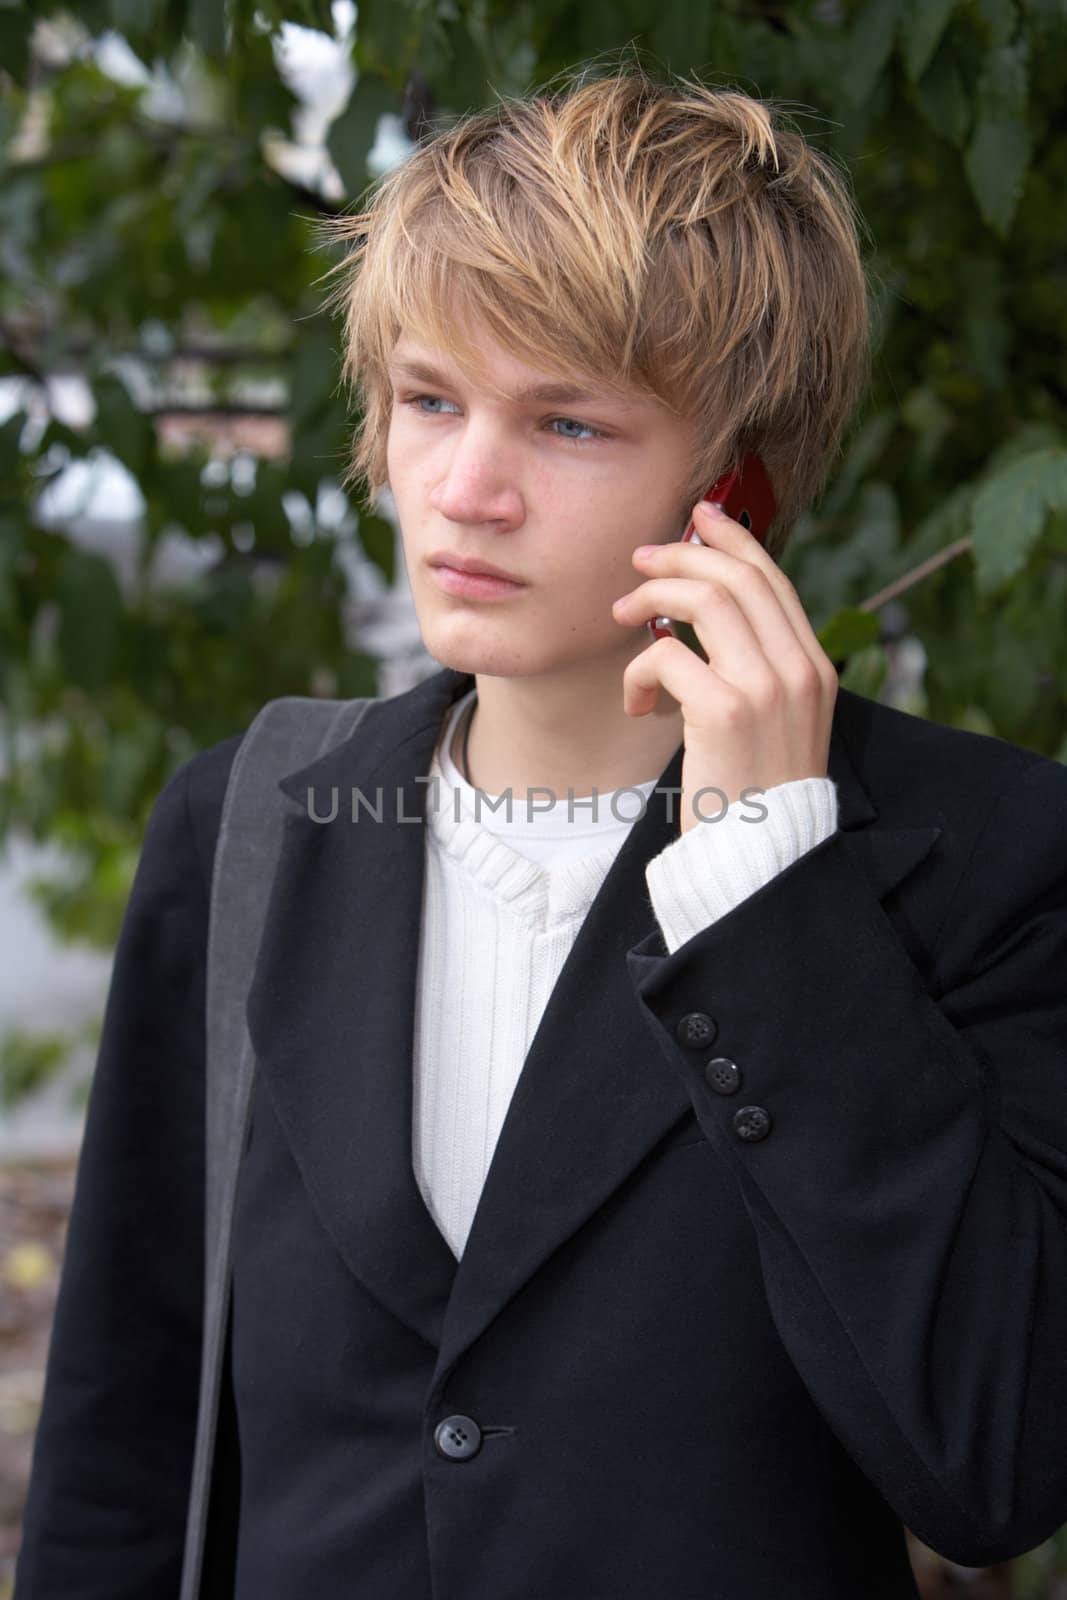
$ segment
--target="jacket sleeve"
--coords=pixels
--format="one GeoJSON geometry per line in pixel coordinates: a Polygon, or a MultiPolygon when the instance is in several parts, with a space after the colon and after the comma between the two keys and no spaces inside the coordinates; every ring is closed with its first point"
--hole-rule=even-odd
{"type": "Polygon", "coordinates": [[[1067,1390],[1067,767],[1040,757],[1012,777],[993,806],[945,906],[935,940],[936,985],[926,986],[867,879],[838,831],[714,924],[668,955],[628,954],[640,1003],[691,1094],[706,1136],[737,1176],[755,1231],[770,1311],[798,1373],[844,1447],[908,1527],[934,1550],[967,1566],[992,1564],[1033,1548],[1067,1522],[1067,1390]],[[729,1098],[713,1092],[703,1078],[704,1058],[676,1043],[674,1029],[682,1015],[712,1009],[719,1027],[715,1050],[740,1067],[743,1088],[729,1098]],[[762,1107],[755,1117],[734,1121],[742,1105],[762,1107]]]}
{"type": "Polygon", "coordinates": [[[49,1349],[15,1582],[16,1600],[164,1600],[178,1594],[197,1409],[203,1289],[205,981],[209,862],[202,861],[190,822],[188,762],[163,788],[152,811],[118,942],[88,1106],[49,1349]]]}

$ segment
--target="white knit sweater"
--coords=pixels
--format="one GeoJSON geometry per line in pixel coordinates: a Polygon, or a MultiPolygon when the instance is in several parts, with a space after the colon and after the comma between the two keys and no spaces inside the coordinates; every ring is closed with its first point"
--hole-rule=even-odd
{"type": "MultiPolygon", "coordinates": [[[[426,875],[422,911],[415,1021],[412,1151],[414,1172],[429,1212],[457,1257],[462,1254],[508,1105],[546,1004],[587,912],[641,808],[635,794],[618,790],[621,822],[613,815],[611,794],[598,795],[596,822],[589,802],[569,815],[566,796],[529,817],[524,799],[492,812],[475,789],[465,781],[450,757],[455,728],[476,690],[453,706],[432,763],[426,793],[426,875]]],[[[721,820],[692,828],[648,862],[645,872],[650,899],[668,951],[672,953],[836,830],[838,797],[832,779],[812,777],[772,787],[756,798],[770,815],[754,823],[751,801],[736,801],[721,820]]],[[[712,794],[701,806],[711,818],[722,804],[712,794]]],[[[657,779],[635,786],[647,800],[657,779]]]]}

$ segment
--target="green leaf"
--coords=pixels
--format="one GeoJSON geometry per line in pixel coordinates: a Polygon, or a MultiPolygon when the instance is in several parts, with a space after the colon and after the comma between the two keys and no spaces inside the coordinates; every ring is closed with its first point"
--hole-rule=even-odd
{"type": "Polygon", "coordinates": [[[989,46],[996,48],[1008,44],[1014,35],[1018,22],[1015,0],[978,0],[978,8],[986,25],[989,46]]]}
{"type": "Polygon", "coordinates": [[[832,516],[842,511],[871,465],[877,461],[886,447],[896,422],[894,411],[882,410],[865,419],[855,434],[848,440],[844,460],[835,473],[823,497],[822,510],[825,515],[832,516]]]}
{"type": "Polygon", "coordinates": [[[142,721],[129,728],[117,731],[108,742],[107,760],[102,772],[102,800],[116,816],[135,816],[139,800],[157,767],[161,742],[158,728],[154,723],[142,721]]]}
{"type": "MultiPolygon", "coordinates": [[[[439,18],[451,20],[459,16],[459,8],[446,0],[438,0],[438,4],[401,4],[394,0],[361,0],[353,54],[361,83],[372,74],[390,84],[397,93],[401,93],[410,66],[420,54],[424,34],[439,18]]],[[[464,28],[468,55],[476,54],[468,30],[464,28]]]]}
{"type": "Polygon", "coordinates": [[[326,142],[329,154],[350,196],[360,192],[366,187],[368,179],[367,158],[374,144],[379,120],[382,114],[390,112],[400,115],[401,102],[393,89],[383,79],[372,74],[362,73],[343,112],[331,124],[326,142]]]}
{"type": "Polygon", "coordinates": [[[307,20],[310,26],[314,27],[332,37],[335,29],[331,0],[306,0],[307,20]]]}
{"type": "Polygon", "coordinates": [[[353,651],[346,654],[339,662],[336,669],[336,693],[339,698],[373,697],[379,694],[377,658],[361,652],[353,651]]]}
{"type": "Polygon", "coordinates": [[[862,554],[870,570],[881,571],[896,552],[899,538],[899,510],[895,493],[889,484],[875,480],[864,482],[859,493],[855,516],[856,531],[851,542],[855,550],[862,554]]]}
{"type": "Polygon", "coordinates": [[[911,458],[919,477],[925,477],[947,435],[951,434],[954,419],[950,410],[930,386],[921,384],[904,397],[900,410],[901,419],[916,435],[911,458]]]}
{"type": "Polygon", "coordinates": [[[20,441],[28,416],[27,412],[20,410],[0,424],[0,482],[12,482],[20,459],[20,441]]]}
{"type": "Polygon", "coordinates": [[[1037,451],[1017,459],[982,485],[976,496],[971,520],[979,591],[985,593],[997,588],[1021,571],[1042,531],[1049,512],[1067,510],[1067,449],[1059,447],[1037,451]]]}
{"type": "Polygon", "coordinates": [[[1013,220],[1030,157],[1030,133],[1026,122],[1028,46],[1023,39],[1017,45],[995,49],[988,57],[976,94],[977,116],[972,139],[965,156],[965,167],[984,222],[1005,238],[1013,220]]]}
{"type": "Polygon", "coordinates": [[[165,502],[168,522],[176,525],[191,538],[202,537],[208,530],[209,519],[205,510],[205,490],[201,478],[201,467],[198,459],[186,457],[166,462],[159,475],[159,488],[165,502]]]}
{"type": "Polygon", "coordinates": [[[1012,325],[1004,294],[1004,272],[998,256],[970,254],[960,265],[957,297],[961,311],[962,351],[972,367],[989,389],[998,390],[1006,380],[1006,366],[1011,353],[1012,325]]]}
{"type": "Polygon", "coordinates": [[[971,125],[971,108],[962,71],[956,57],[946,41],[935,54],[919,85],[919,107],[927,123],[942,137],[958,149],[962,149],[971,125]]]}
{"type": "Polygon", "coordinates": [[[1032,27],[1063,35],[1067,33],[1067,5],[1064,0],[1022,0],[1022,6],[1028,21],[1032,27]]]}
{"type": "Polygon", "coordinates": [[[880,632],[880,623],[876,612],[864,611],[855,606],[846,606],[835,613],[817,633],[819,642],[828,657],[834,661],[844,660],[857,652],[877,643],[880,632]]]}
{"type": "Polygon", "coordinates": [[[847,98],[856,106],[862,105],[873,92],[876,84],[886,67],[891,53],[901,0],[863,0],[849,37],[845,68],[845,77],[842,87],[847,98]]]}
{"type": "Polygon", "coordinates": [[[54,1078],[69,1056],[72,1043],[72,1035],[57,1031],[33,1032],[18,1026],[6,1030],[0,1038],[0,1108],[11,1110],[32,1093],[54,1078]]]}
{"type": "Polygon", "coordinates": [[[91,693],[98,692],[113,681],[117,664],[123,604],[120,590],[113,569],[106,559],[92,552],[72,547],[64,554],[55,596],[59,614],[58,649],[64,675],[72,683],[91,693]]]}
{"type": "Polygon", "coordinates": [[[104,373],[93,382],[92,391],[97,407],[95,426],[99,441],[124,464],[137,479],[141,477],[153,451],[155,439],[152,422],[135,405],[124,383],[114,373],[104,373]]]}
{"type": "Polygon", "coordinates": [[[92,437],[87,431],[74,429],[53,417],[46,426],[38,444],[38,455],[43,456],[52,445],[59,445],[73,458],[83,458],[91,452],[93,445],[92,437]]]}
{"type": "Polygon", "coordinates": [[[211,59],[222,60],[226,53],[226,0],[189,0],[187,16],[187,30],[192,40],[204,55],[211,59]]]}
{"type": "Polygon", "coordinates": [[[304,424],[320,416],[328,408],[339,381],[339,358],[331,328],[320,319],[318,323],[303,328],[297,336],[292,359],[289,410],[294,427],[304,424]]]}
{"type": "Polygon", "coordinates": [[[141,45],[148,47],[140,57],[147,67],[151,67],[153,54],[163,56],[166,52],[159,33],[171,31],[166,28],[166,0],[110,0],[109,9],[111,25],[136,52],[141,45]]]}
{"type": "Polygon", "coordinates": [[[288,487],[303,490],[314,504],[317,488],[323,477],[339,475],[341,442],[345,416],[343,402],[336,394],[339,383],[339,359],[331,326],[320,320],[298,336],[293,358],[290,397],[290,459],[288,487]]]}
{"type": "Polygon", "coordinates": [[[650,17],[650,42],[655,54],[668,68],[681,73],[692,65],[694,54],[702,54],[704,41],[711,26],[717,63],[722,63],[722,43],[719,36],[730,19],[724,8],[709,6],[706,0],[672,0],[671,4],[657,7],[650,17]]]}
{"type": "Polygon", "coordinates": [[[30,61],[30,41],[33,25],[33,18],[24,10],[0,9],[0,59],[6,72],[22,87],[27,86],[30,61]]]}
{"type": "Polygon", "coordinates": [[[1037,700],[1043,651],[1043,642],[1020,635],[1009,627],[1001,627],[992,636],[986,663],[984,702],[997,728],[1019,727],[1031,716],[1037,700]]]}
{"type": "Polygon", "coordinates": [[[198,603],[199,614],[207,630],[229,640],[248,629],[255,609],[255,597],[249,574],[231,558],[216,565],[206,574],[203,590],[198,603]]]}
{"type": "Polygon", "coordinates": [[[879,644],[873,644],[856,652],[849,658],[845,670],[839,674],[839,686],[873,700],[877,700],[889,669],[889,660],[884,647],[879,644]]]}
{"type": "Polygon", "coordinates": [[[0,515],[0,642],[5,647],[0,650],[0,704],[4,704],[4,686],[8,656],[8,645],[18,626],[18,608],[17,585],[18,569],[21,565],[24,525],[11,517],[0,515]]]}
{"type": "Polygon", "coordinates": [[[985,709],[972,703],[963,708],[953,719],[951,725],[961,730],[975,732],[996,737],[996,725],[985,709]]]}
{"type": "Polygon", "coordinates": [[[941,39],[955,5],[955,0],[905,0],[900,15],[901,50],[908,79],[914,83],[920,79],[928,67],[941,39]]]}
{"type": "Polygon", "coordinates": [[[230,50],[225,65],[226,86],[231,108],[231,120],[234,128],[251,137],[257,145],[265,129],[278,129],[288,138],[294,111],[300,104],[300,98],[278,72],[271,35],[259,31],[258,24],[256,30],[240,38],[240,50],[230,50]]]}
{"type": "Polygon", "coordinates": [[[986,460],[986,475],[993,475],[1021,457],[1034,452],[1057,449],[1067,444],[1063,430],[1048,422],[1034,419],[1020,424],[1010,436],[999,443],[986,460]]]}
{"type": "Polygon", "coordinates": [[[954,488],[916,527],[907,543],[908,565],[915,565],[939,553],[959,540],[970,537],[976,490],[973,484],[965,483],[954,488]]]}

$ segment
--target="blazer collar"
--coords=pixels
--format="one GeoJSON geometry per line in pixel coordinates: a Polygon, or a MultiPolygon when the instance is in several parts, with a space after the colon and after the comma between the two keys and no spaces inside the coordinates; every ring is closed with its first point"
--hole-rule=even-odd
{"type": "MultiPolygon", "coordinates": [[[[426,778],[447,711],[473,686],[474,677],[445,667],[405,693],[373,703],[349,740],[279,780],[285,808],[283,835],[245,1015],[258,1064],[316,1210],[351,1271],[382,1303],[439,1349],[438,1372],[443,1373],[542,1264],[611,1194],[693,1105],[674,1073],[649,1070],[649,1048],[627,959],[652,963],[667,954],[647,894],[643,867],[678,835],[656,790],[617,854],[569,953],[531,1045],[504,1121],[463,1255],[458,1263],[425,1206],[412,1167],[414,1025],[424,870],[426,778]]],[[[930,850],[939,829],[876,829],[877,808],[860,780],[839,727],[840,690],[829,754],[829,774],[837,785],[840,828],[877,894],[884,895],[930,850]]],[[[679,784],[684,748],[679,744],[657,788],[679,784]]]]}

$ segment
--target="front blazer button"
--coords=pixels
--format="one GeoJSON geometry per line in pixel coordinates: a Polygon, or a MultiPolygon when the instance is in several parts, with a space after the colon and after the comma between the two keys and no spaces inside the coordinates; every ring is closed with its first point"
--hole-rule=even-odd
{"type": "Polygon", "coordinates": [[[773,1123],[769,1114],[762,1106],[752,1105],[739,1108],[733,1119],[734,1129],[738,1137],[746,1141],[757,1141],[766,1137],[773,1123]]]}
{"type": "Polygon", "coordinates": [[[718,1094],[729,1095],[737,1091],[741,1083],[741,1072],[733,1061],[724,1057],[716,1057],[707,1063],[705,1070],[705,1079],[709,1087],[718,1094]]]}
{"type": "Polygon", "coordinates": [[[467,1460],[479,1452],[482,1440],[482,1431],[477,1423],[467,1415],[455,1414],[439,1423],[434,1432],[434,1444],[439,1454],[451,1460],[467,1460]]]}
{"type": "Polygon", "coordinates": [[[711,1016],[705,1013],[693,1012],[682,1017],[676,1027],[676,1036],[680,1044],[688,1048],[703,1048],[709,1046],[714,1040],[718,1030],[717,1024],[711,1016]]]}

